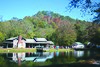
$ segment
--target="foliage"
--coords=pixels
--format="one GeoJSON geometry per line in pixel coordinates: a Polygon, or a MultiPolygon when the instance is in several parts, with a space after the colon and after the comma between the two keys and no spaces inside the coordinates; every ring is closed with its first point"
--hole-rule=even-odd
{"type": "MultiPolygon", "coordinates": [[[[92,17],[93,15],[92,22],[91,24],[93,24],[89,26],[83,31],[78,29],[77,34],[78,34],[78,38],[84,42],[85,42],[85,43],[89,41],[96,44],[100,44],[100,42],[97,41],[100,39],[99,36],[98,32],[99,34],[98,27],[100,24],[100,1],[96,0],[70,0],[70,2],[68,6],[69,9],[77,8],[80,9],[81,12],[86,15],[86,14],[90,14],[92,17]],[[80,36],[83,35],[82,37],[80,36]]],[[[77,25],[76,26],[77,28],[77,25]]]]}
{"type": "Polygon", "coordinates": [[[93,15],[94,18],[93,19],[95,23],[100,23],[100,1],[96,0],[70,0],[70,2],[68,6],[69,9],[77,8],[81,9],[79,10],[83,12],[83,14],[88,14],[93,15]]]}
{"type": "MultiPolygon", "coordinates": [[[[91,34],[88,32],[93,30],[96,31],[95,27],[94,29],[93,27],[90,31],[89,28],[90,26],[90,29],[92,25],[93,24],[88,22],[75,19],[73,19],[67,16],[63,16],[56,13],[54,13],[50,11],[39,11],[38,13],[32,16],[26,16],[22,19],[19,19],[15,17],[14,16],[11,20],[5,21],[0,22],[0,32],[1,42],[5,39],[12,37],[15,37],[21,35],[26,38],[30,38],[41,37],[48,38],[46,39],[51,40],[57,45],[64,45],[62,46],[70,45],[76,41],[81,41],[79,42],[85,43],[89,41],[91,41],[95,42],[91,39],[95,38],[92,36],[88,36],[91,34]]],[[[96,35],[98,35],[97,33],[96,35]]]]}
{"type": "Polygon", "coordinates": [[[97,24],[94,30],[96,32],[92,34],[91,42],[95,44],[98,44],[99,46],[100,42],[99,40],[100,38],[100,25],[97,26],[97,24]]]}
{"type": "Polygon", "coordinates": [[[19,66],[15,63],[14,62],[10,63],[10,61],[1,56],[0,57],[0,67],[14,67],[12,66],[17,67],[19,66]]]}
{"type": "Polygon", "coordinates": [[[4,42],[5,36],[4,34],[0,32],[0,42],[1,44],[3,40],[4,42]]]}
{"type": "Polygon", "coordinates": [[[84,43],[88,41],[89,40],[85,38],[88,38],[86,37],[88,33],[87,29],[86,31],[87,27],[88,27],[92,24],[91,23],[87,23],[85,24],[84,22],[77,20],[78,21],[74,24],[77,35],[77,40],[75,40],[83,43],[84,43]]]}
{"type": "Polygon", "coordinates": [[[73,25],[68,22],[64,21],[66,22],[60,22],[60,24],[56,30],[52,38],[55,37],[53,38],[57,38],[53,41],[55,41],[57,45],[65,45],[63,46],[71,45],[74,41],[75,43],[76,37],[76,33],[73,27],[73,25]]]}

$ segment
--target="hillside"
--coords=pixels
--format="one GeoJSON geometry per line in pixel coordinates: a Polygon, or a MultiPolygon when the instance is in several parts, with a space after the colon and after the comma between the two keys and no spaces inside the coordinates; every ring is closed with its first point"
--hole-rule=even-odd
{"type": "Polygon", "coordinates": [[[60,45],[64,44],[62,45],[69,45],[78,40],[78,39],[80,40],[81,39],[81,41],[85,41],[82,38],[84,38],[84,36],[82,37],[79,35],[86,35],[86,33],[84,31],[87,27],[91,25],[91,23],[88,23],[88,22],[75,19],[73,19],[67,16],[63,16],[59,14],[48,11],[39,11],[38,13],[32,16],[26,16],[22,19],[17,19],[19,18],[14,17],[10,20],[1,22],[0,25],[0,42],[5,41],[3,40],[11,37],[14,37],[20,35],[21,35],[26,38],[42,37],[44,37],[48,39],[49,40],[50,40],[54,41],[57,46],[58,44],[60,45]]]}

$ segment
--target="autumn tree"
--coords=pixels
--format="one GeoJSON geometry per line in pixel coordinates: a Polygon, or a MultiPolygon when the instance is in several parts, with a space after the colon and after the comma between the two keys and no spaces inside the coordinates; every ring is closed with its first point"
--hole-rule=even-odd
{"type": "Polygon", "coordinates": [[[89,40],[90,41],[93,43],[98,44],[100,44],[99,42],[97,42],[99,39],[99,34],[97,33],[99,33],[98,29],[100,26],[100,1],[98,0],[70,0],[70,2],[68,6],[70,9],[77,8],[81,10],[79,11],[82,11],[85,17],[86,14],[90,14],[90,16],[93,16],[92,21],[92,25],[91,25],[86,29],[88,33],[87,32],[87,36],[86,36],[89,40]],[[97,38],[97,36],[98,36],[98,37],[97,38]]]}
{"type": "Polygon", "coordinates": [[[0,44],[5,40],[5,36],[1,31],[0,34],[0,44]]]}
{"type": "Polygon", "coordinates": [[[76,38],[76,36],[77,36],[72,24],[66,21],[62,21],[62,23],[61,21],[58,27],[58,30],[57,28],[53,36],[55,36],[53,37],[57,39],[55,39],[56,45],[61,45],[66,46],[70,45],[75,42],[76,38]]]}

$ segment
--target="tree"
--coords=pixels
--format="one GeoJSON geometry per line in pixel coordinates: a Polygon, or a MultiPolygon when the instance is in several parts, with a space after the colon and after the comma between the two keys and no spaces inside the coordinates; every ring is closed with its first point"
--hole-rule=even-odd
{"type": "Polygon", "coordinates": [[[5,38],[5,35],[4,34],[0,32],[0,42],[1,44],[4,40],[5,38]]]}
{"type": "Polygon", "coordinates": [[[88,33],[88,37],[89,41],[95,44],[99,45],[100,43],[99,38],[100,40],[100,26],[97,24],[95,24],[87,28],[88,33]]]}
{"type": "Polygon", "coordinates": [[[100,27],[98,27],[97,29],[96,27],[96,32],[92,41],[96,44],[98,44],[99,46],[100,42],[99,39],[100,41],[100,27]]]}
{"type": "Polygon", "coordinates": [[[38,14],[31,16],[27,16],[22,19],[19,19],[15,17],[13,17],[13,19],[6,21],[4,21],[0,22],[0,32],[4,34],[5,34],[5,38],[15,37],[19,35],[21,35],[26,38],[40,37],[44,37],[48,39],[48,40],[52,40],[52,41],[56,43],[54,44],[63,45],[71,45],[75,40],[76,42],[77,36],[81,37],[78,39],[80,40],[80,38],[82,39],[83,37],[80,36],[83,35],[84,32],[83,32],[86,27],[85,26],[88,26],[88,24],[86,25],[86,22],[84,21],[76,20],[71,18],[67,16],[63,16],[56,13],[55,13],[48,11],[41,11],[43,12],[39,12],[38,14]],[[74,26],[76,24],[76,27],[79,27],[78,26],[76,23],[76,22],[80,22],[80,25],[79,23],[80,28],[79,29],[77,28],[78,33],[79,33],[80,30],[82,32],[79,34],[81,35],[77,34],[76,30],[74,26]]]}
{"type": "Polygon", "coordinates": [[[77,34],[77,40],[75,41],[84,43],[88,41],[88,39],[86,39],[86,37],[88,33],[87,29],[86,31],[87,27],[89,27],[91,24],[87,22],[88,23],[84,22],[80,21],[81,20],[76,20],[76,23],[74,24],[75,30],[77,34]]]}
{"type": "Polygon", "coordinates": [[[69,4],[69,8],[71,9],[72,8],[79,8],[81,12],[82,11],[85,15],[87,13],[94,16],[93,20],[92,23],[93,21],[92,26],[91,24],[88,28],[87,26],[87,29],[86,29],[88,33],[87,34],[86,36],[88,40],[92,42],[92,43],[99,44],[100,44],[100,42],[97,41],[100,39],[98,34],[99,32],[98,28],[100,27],[100,1],[98,0],[71,0],[69,4]]]}
{"type": "Polygon", "coordinates": [[[53,35],[54,38],[55,38],[57,39],[52,39],[56,42],[56,45],[61,45],[66,46],[71,45],[74,41],[75,43],[76,37],[77,36],[72,24],[71,23],[66,21],[62,21],[62,23],[61,21],[58,27],[53,35]]]}
{"type": "Polygon", "coordinates": [[[94,16],[94,20],[96,23],[100,23],[100,1],[96,0],[71,0],[68,6],[69,6],[70,9],[77,8],[79,8],[81,12],[82,10],[83,13],[87,13],[93,15],[97,15],[95,16],[94,16]]]}

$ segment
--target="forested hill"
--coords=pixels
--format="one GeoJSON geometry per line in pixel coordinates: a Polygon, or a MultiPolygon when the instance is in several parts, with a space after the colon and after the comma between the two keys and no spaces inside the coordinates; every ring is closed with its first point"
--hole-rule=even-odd
{"type": "Polygon", "coordinates": [[[38,13],[32,16],[25,16],[23,19],[19,19],[15,17],[14,16],[11,20],[0,22],[0,42],[2,42],[6,39],[11,37],[15,37],[19,35],[21,35],[26,38],[42,37],[44,37],[48,39],[49,40],[55,41],[54,42],[57,46],[58,44],[61,45],[69,45],[76,41],[85,42],[86,42],[90,39],[88,37],[88,33],[87,33],[89,28],[91,25],[92,24],[84,21],[83,21],[75,19],[73,19],[67,16],[63,16],[56,13],[55,13],[48,11],[39,11],[38,13]]]}
{"type": "Polygon", "coordinates": [[[76,20],[71,18],[68,16],[63,16],[57,13],[55,13],[48,11],[39,11],[38,13],[33,16],[43,19],[48,19],[49,24],[51,22],[49,21],[50,19],[52,23],[52,21],[55,22],[60,22],[60,20],[63,21],[67,21],[75,23],[76,21],[76,20]]]}

